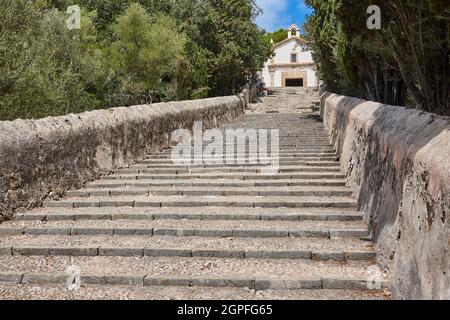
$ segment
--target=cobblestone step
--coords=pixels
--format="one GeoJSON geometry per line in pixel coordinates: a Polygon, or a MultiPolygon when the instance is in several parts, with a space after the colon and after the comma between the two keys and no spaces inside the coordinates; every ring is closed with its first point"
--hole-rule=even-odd
{"type": "Polygon", "coordinates": [[[142,188],[165,187],[199,187],[204,188],[219,187],[223,188],[242,187],[248,188],[269,187],[304,187],[308,186],[315,187],[344,187],[346,184],[345,180],[333,179],[335,180],[295,180],[291,179],[268,181],[255,180],[233,181],[234,180],[219,181],[215,179],[192,179],[187,181],[175,180],[172,181],[168,180],[147,180],[149,181],[141,180],[138,181],[134,180],[111,181],[107,180],[101,181],[97,181],[87,184],[87,188],[118,188],[133,187],[142,188]]]}
{"type": "Polygon", "coordinates": [[[122,179],[151,180],[177,180],[175,179],[184,180],[204,179],[225,180],[262,180],[266,181],[271,180],[284,180],[288,179],[295,180],[329,179],[338,179],[342,180],[346,177],[342,174],[338,173],[323,173],[311,172],[309,173],[296,174],[288,173],[270,174],[226,173],[222,173],[218,174],[214,173],[190,174],[121,174],[115,174],[108,176],[104,176],[99,180],[118,180],[122,179]]]}
{"type": "MultiPolygon", "coordinates": [[[[296,152],[298,153],[283,154],[279,153],[277,156],[280,161],[285,160],[292,160],[317,159],[330,158],[334,160],[338,158],[337,152],[296,152]]],[[[172,154],[158,154],[156,155],[147,156],[145,160],[156,161],[168,161],[168,160],[172,161],[172,154]]],[[[234,158],[234,164],[237,160],[244,159],[248,164],[249,155],[248,153],[246,154],[236,154],[234,158]]],[[[272,155],[268,155],[260,156],[261,161],[268,158],[272,159],[272,155]]],[[[205,161],[210,160],[212,157],[208,155],[203,155],[202,158],[205,161]]],[[[224,162],[227,160],[226,155],[223,155],[224,162]]]]}
{"type": "MultiPolygon", "coordinates": [[[[311,157],[280,157],[279,160],[280,165],[306,165],[312,164],[323,165],[324,162],[327,163],[339,164],[337,155],[333,156],[325,157],[323,156],[311,157]]],[[[144,160],[137,162],[141,165],[152,165],[150,166],[159,165],[174,165],[173,160],[163,158],[161,159],[144,160]]],[[[248,158],[243,158],[241,159],[235,159],[235,163],[230,164],[226,164],[226,159],[222,162],[228,166],[242,166],[242,164],[238,164],[243,161],[246,165],[250,165],[248,158]]],[[[267,163],[263,161],[272,160],[271,158],[258,158],[259,164],[267,163]]],[[[223,165],[217,164],[205,164],[205,166],[221,166],[223,165]]],[[[204,160],[211,160],[210,159],[204,157],[204,160]]],[[[193,165],[193,159],[190,163],[193,165]]],[[[217,159],[212,159],[213,160],[217,159]]]]}
{"type": "Polygon", "coordinates": [[[80,190],[67,192],[67,197],[74,197],[119,196],[153,196],[157,195],[166,196],[352,196],[352,191],[346,188],[340,187],[286,187],[246,188],[209,187],[206,191],[203,187],[192,187],[148,188],[128,187],[120,189],[100,188],[95,189],[91,188],[80,190]]]}
{"type": "Polygon", "coordinates": [[[258,291],[247,288],[184,287],[170,286],[172,287],[162,287],[150,286],[146,287],[124,286],[112,286],[90,285],[83,284],[79,290],[73,291],[67,291],[67,285],[47,285],[0,283],[0,296],[5,300],[57,300],[61,299],[70,300],[175,300],[250,300],[361,300],[383,300],[389,297],[383,291],[371,290],[327,290],[323,289],[313,290],[260,290],[258,291]]]}
{"type": "Polygon", "coordinates": [[[242,209],[230,208],[198,207],[192,207],[188,208],[92,208],[65,209],[55,208],[45,208],[22,214],[16,214],[16,221],[38,220],[43,221],[78,220],[163,220],[171,219],[200,220],[222,220],[263,221],[267,220],[272,221],[362,221],[362,215],[351,209],[304,209],[274,208],[276,209],[260,208],[246,208],[242,209]]]}
{"type": "MultiPolygon", "coordinates": [[[[274,156],[274,154],[282,156],[292,156],[299,155],[301,156],[307,154],[336,154],[336,150],[330,147],[311,146],[309,147],[305,146],[300,148],[299,147],[291,149],[292,150],[286,149],[276,150],[273,154],[270,148],[266,151],[269,152],[264,157],[270,156],[268,157],[274,156]]],[[[251,153],[248,149],[245,152],[241,151],[236,151],[231,154],[236,158],[237,157],[245,158],[251,155],[257,155],[259,150],[253,150],[251,153]]],[[[157,155],[164,156],[168,156],[168,157],[172,156],[172,149],[167,151],[163,151],[157,155]]],[[[209,156],[209,154],[191,152],[190,155],[193,157],[197,156],[198,157],[209,156]]],[[[223,153],[224,158],[228,155],[225,149],[223,153]]]]}
{"type": "MultiPolygon", "coordinates": [[[[314,277],[287,277],[283,278],[261,277],[262,278],[232,276],[228,277],[222,275],[209,277],[155,276],[144,274],[146,273],[135,274],[109,275],[90,273],[80,277],[83,284],[92,285],[105,285],[112,286],[116,285],[153,286],[181,286],[188,287],[239,288],[247,288],[253,290],[297,290],[301,289],[308,290],[334,289],[355,290],[369,290],[370,282],[365,277],[355,278],[342,278],[330,276],[322,277],[318,276],[314,277]]],[[[0,272],[0,282],[19,284],[67,284],[69,277],[68,273],[38,273],[32,272],[26,273],[12,272],[4,273],[0,272]]],[[[380,283],[380,289],[388,287],[388,282],[385,280],[380,283]]]]}
{"type": "MultiPolygon", "coordinates": [[[[318,149],[312,148],[308,148],[304,149],[300,148],[296,148],[292,150],[280,150],[277,154],[281,156],[287,157],[289,156],[293,157],[295,156],[299,157],[318,156],[323,156],[336,155],[336,151],[333,148],[330,147],[326,148],[322,148],[318,149]]],[[[170,157],[173,151],[169,150],[168,151],[164,151],[158,154],[150,155],[147,156],[147,159],[151,159],[157,157],[170,157]]],[[[238,151],[237,150],[234,154],[235,157],[240,158],[238,157],[244,158],[248,157],[249,153],[248,150],[244,152],[238,151]]],[[[268,154],[263,156],[261,155],[262,158],[268,157],[272,156],[270,149],[267,149],[268,154]]],[[[191,156],[199,153],[195,153],[191,152],[191,156]]],[[[224,158],[227,154],[224,150],[224,158]]],[[[207,155],[204,156],[207,157],[207,155]]]]}
{"type": "MultiPolygon", "coordinates": [[[[325,146],[330,147],[330,140],[326,137],[323,136],[319,138],[297,138],[291,139],[293,138],[280,137],[280,143],[276,145],[283,147],[310,146],[318,145],[319,146],[325,146]]],[[[234,147],[237,148],[239,140],[234,142],[235,143],[229,142],[231,143],[219,143],[213,142],[215,146],[220,146],[225,148],[230,147],[230,148],[234,147]]],[[[194,143],[192,140],[190,146],[194,146],[198,147],[202,146],[205,147],[211,145],[211,141],[204,141],[202,145],[200,142],[194,143]]],[[[251,142],[247,139],[245,142],[245,146],[248,148],[250,146],[255,145],[255,142],[251,142]]],[[[266,145],[270,147],[272,144],[269,138],[266,145]]],[[[187,142],[186,146],[190,145],[187,142]]],[[[163,149],[166,150],[171,150],[169,149],[163,149]]]]}
{"type": "MultiPolygon", "coordinates": [[[[47,293],[49,297],[61,298],[65,295],[58,289],[67,285],[69,267],[73,266],[81,270],[82,290],[99,290],[98,297],[125,290],[133,297],[155,296],[159,291],[164,299],[173,294],[177,298],[198,295],[204,298],[208,291],[222,299],[229,293],[231,298],[254,296],[259,292],[276,297],[302,297],[383,298],[387,296],[384,290],[388,283],[388,276],[380,270],[379,277],[381,287],[370,291],[376,257],[368,228],[357,209],[357,204],[341,170],[338,156],[316,114],[281,114],[247,115],[220,129],[280,129],[279,165],[271,172],[272,157],[269,143],[267,156],[252,164],[248,158],[258,150],[234,150],[233,163],[229,164],[225,153],[223,163],[213,163],[214,158],[205,156],[202,163],[173,163],[171,149],[166,149],[133,164],[127,165],[79,190],[68,191],[65,197],[59,200],[47,199],[41,209],[15,215],[15,220],[0,225],[0,293],[7,297],[28,295],[30,285],[47,293]]],[[[232,144],[224,142],[224,152],[232,144]]],[[[191,155],[200,155],[193,147],[191,155]]]]}
{"type": "Polygon", "coordinates": [[[189,249],[184,249],[153,247],[110,247],[103,245],[101,247],[97,246],[22,246],[4,247],[0,247],[0,256],[87,256],[132,257],[202,257],[248,259],[296,259],[320,261],[371,261],[375,262],[375,252],[365,251],[351,251],[347,252],[339,251],[323,251],[319,250],[315,251],[301,250],[274,250],[266,249],[262,250],[214,249],[203,249],[199,248],[189,249]]]}
{"type": "MultiPolygon", "coordinates": [[[[139,169],[133,168],[119,169],[115,172],[118,174],[188,174],[219,173],[217,174],[226,173],[259,173],[263,174],[270,170],[270,167],[265,166],[265,167],[256,168],[252,167],[244,167],[240,168],[232,167],[208,168],[210,167],[202,168],[180,169],[165,168],[153,169],[155,168],[139,169]]],[[[313,172],[322,173],[337,173],[341,172],[340,167],[319,167],[305,166],[281,167],[277,167],[273,169],[275,173],[300,173],[304,172],[309,173],[313,172]]]]}
{"type": "Polygon", "coordinates": [[[133,197],[117,196],[112,199],[109,197],[91,197],[87,200],[82,198],[69,198],[59,201],[50,201],[45,203],[46,207],[72,208],[91,207],[197,207],[201,206],[222,207],[246,207],[250,208],[259,207],[276,208],[280,207],[295,208],[326,208],[330,207],[341,208],[356,208],[357,202],[349,197],[341,197],[337,196],[331,197],[301,197],[297,196],[275,197],[228,196],[191,196],[187,197],[179,196],[137,196],[133,197]]]}
{"type": "Polygon", "coordinates": [[[37,236],[22,235],[11,237],[0,236],[0,256],[12,255],[35,256],[123,256],[191,257],[239,258],[256,259],[292,259],[350,261],[372,261],[376,258],[371,241],[356,239],[343,239],[295,238],[289,239],[269,238],[265,239],[241,238],[212,238],[157,236],[149,238],[136,236],[93,236],[89,237],[79,236],[51,236],[47,235],[37,236]]]}
{"type": "MultiPolygon", "coordinates": [[[[0,282],[31,284],[62,284],[67,283],[68,275],[66,271],[69,266],[76,266],[80,269],[82,282],[86,284],[105,285],[162,286],[174,286],[239,287],[257,290],[316,289],[345,289],[368,290],[371,279],[370,274],[370,268],[374,263],[370,261],[350,261],[345,263],[332,261],[253,259],[230,259],[194,257],[190,258],[182,257],[74,257],[52,256],[43,257],[35,256],[3,256],[0,262],[0,282]],[[14,271],[10,270],[12,265],[16,266],[14,271]]],[[[380,282],[381,288],[387,286],[387,275],[381,274],[380,282]]]]}
{"type": "Polygon", "coordinates": [[[186,220],[168,220],[124,220],[74,221],[13,221],[0,226],[0,235],[6,236],[13,235],[82,235],[86,236],[103,235],[131,235],[151,237],[151,236],[208,237],[270,238],[362,238],[370,236],[363,222],[357,221],[278,221],[275,226],[272,220],[258,221],[186,220]]]}
{"type": "MultiPolygon", "coordinates": [[[[176,164],[172,161],[168,161],[167,163],[145,163],[145,161],[140,162],[136,164],[129,165],[127,168],[136,169],[150,169],[148,168],[161,169],[167,168],[174,169],[184,169],[213,168],[219,170],[222,168],[230,169],[228,168],[250,168],[254,167],[267,166],[271,164],[271,162],[265,163],[258,160],[258,163],[254,164],[250,163],[247,158],[245,164],[236,163],[232,164],[228,164],[224,163],[218,164],[213,163],[207,164],[193,164],[192,160],[189,164],[176,164]]],[[[340,168],[339,162],[333,161],[334,162],[326,161],[315,161],[317,162],[309,161],[292,161],[288,162],[279,163],[281,168],[288,167],[303,167],[307,166],[316,167],[335,167],[340,168]]]]}

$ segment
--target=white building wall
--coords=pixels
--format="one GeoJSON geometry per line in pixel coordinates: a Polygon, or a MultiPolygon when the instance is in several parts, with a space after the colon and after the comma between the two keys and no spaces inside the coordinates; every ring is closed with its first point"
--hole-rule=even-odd
{"type": "Polygon", "coordinates": [[[268,66],[268,63],[266,63],[262,72],[262,79],[266,86],[267,87],[271,87],[274,85],[271,83],[271,79],[268,66]]]}
{"type": "MultiPolygon", "coordinates": [[[[290,63],[291,56],[289,55],[294,52],[293,50],[295,46],[296,42],[294,40],[281,47],[276,48],[275,51],[274,63],[277,64],[281,64],[290,63]]],[[[296,52],[299,50],[295,51],[296,52]]]]}
{"type": "MultiPolygon", "coordinates": [[[[293,39],[276,48],[275,49],[273,60],[269,60],[262,71],[263,82],[265,83],[267,87],[282,87],[281,79],[282,69],[278,68],[275,70],[274,77],[274,83],[271,83],[271,78],[269,70],[269,65],[276,64],[283,64],[281,65],[291,64],[291,53],[297,53],[297,63],[314,63],[311,51],[302,51],[302,47],[294,38],[290,38],[293,39]]],[[[303,70],[307,69],[307,77],[308,87],[317,87],[317,79],[316,74],[311,65],[306,67],[301,67],[302,71],[303,70]]]]}
{"type": "MultiPolygon", "coordinates": [[[[304,52],[300,52],[299,57],[299,62],[302,63],[306,62],[307,63],[314,63],[312,56],[312,55],[311,51],[306,51],[304,52]]],[[[298,50],[301,51],[301,49],[298,50]]]]}
{"type": "Polygon", "coordinates": [[[318,87],[316,72],[311,68],[310,67],[307,71],[308,83],[308,87],[318,87]]]}
{"type": "Polygon", "coordinates": [[[275,73],[275,87],[281,87],[282,85],[281,80],[282,76],[280,75],[282,75],[282,71],[280,70],[276,70],[275,73]]]}
{"type": "Polygon", "coordinates": [[[284,45],[275,49],[275,53],[274,62],[276,64],[286,64],[291,63],[291,53],[297,53],[298,56],[297,61],[299,63],[313,63],[312,53],[309,51],[302,52],[301,46],[294,40],[284,45]]]}

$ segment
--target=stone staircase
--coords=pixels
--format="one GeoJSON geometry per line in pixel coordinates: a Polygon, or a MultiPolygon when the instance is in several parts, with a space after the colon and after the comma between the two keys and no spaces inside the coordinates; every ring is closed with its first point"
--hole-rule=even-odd
{"type": "Polygon", "coordinates": [[[317,111],[317,102],[321,100],[317,92],[310,88],[305,88],[301,87],[297,88],[293,87],[289,88],[275,88],[272,95],[259,99],[258,103],[249,105],[252,111],[259,111],[260,113],[273,114],[300,113],[305,113],[309,114],[313,111],[317,111]]]}
{"type": "MultiPolygon", "coordinates": [[[[381,290],[369,290],[370,271],[376,263],[374,249],[368,238],[369,232],[356,208],[356,204],[340,170],[339,157],[333,149],[316,114],[247,114],[225,128],[280,129],[280,165],[278,174],[265,174],[261,164],[175,165],[171,159],[171,150],[166,150],[88,184],[84,189],[68,192],[67,197],[59,201],[47,201],[44,208],[16,216],[15,220],[0,225],[0,285],[0,298],[29,296],[31,290],[39,292],[39,298],[90,298],[94,287],[98,298],[116,298],[127,291],[127,298],[188,299],[210,298],[253,299],[257,298],[296,299],[377,299],[385,297],[386,274],[380,273],[381,290]],[[72,266],[81,273],[82,288],[74,293],[67,292],[68,268],[72,266]]],[[[237,157],[244,157],[248,153],[240,153],[237,157]]]]}

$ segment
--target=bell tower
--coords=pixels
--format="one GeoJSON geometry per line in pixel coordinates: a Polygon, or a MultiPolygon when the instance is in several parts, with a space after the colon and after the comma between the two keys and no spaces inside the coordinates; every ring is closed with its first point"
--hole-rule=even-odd
{"type": "Polygon", "coordinates": [[[301,36],[300,35],[301,29],[294,23],[289,27],[288,32],[288,38],[297,37],[301,36]]]}

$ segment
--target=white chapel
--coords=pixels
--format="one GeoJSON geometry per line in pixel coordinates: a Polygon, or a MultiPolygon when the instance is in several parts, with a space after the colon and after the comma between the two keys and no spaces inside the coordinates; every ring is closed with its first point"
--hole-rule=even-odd
{"type": "Polygon", "coordinates": [[[318,81],[316,73],[316,67],[312,57],[312,53],[307,47],[304,40],[300,36],[301,29],[295,24],[292,24],[287,31],[288,33],[288,38],[278,43],[274,44],[274,56],[266,63],[262,72],[263,81],[268,88],[293,87],[318,88],[318,81]]]}

